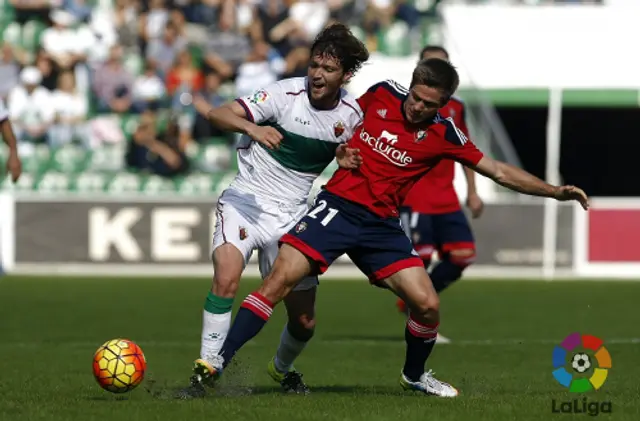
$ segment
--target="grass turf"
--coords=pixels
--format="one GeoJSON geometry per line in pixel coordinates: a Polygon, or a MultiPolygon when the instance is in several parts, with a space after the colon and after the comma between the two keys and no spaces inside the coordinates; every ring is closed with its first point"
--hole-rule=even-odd
{"type": "MultiPolygon", "coordinates": [[[[454,339],[454,344],[437,346],[429,363],[439,377],[457,386],[462,394],[458,399],[446,400],[401,391],[397,381],[404,356],[403,317],[396,312],[392,295],[361,282],[323,282],[319,292],[317,335],[296,365],[315,392],[307,397],[281,395],[264,370],[275,350],[284,319],[284,309],[279,307],[261,334],[238,354],[238,364],[226,372],[217,394],[202,400],[184,402],[169,399],[171,391],[186,383],[193,359],[198,355],[202,305],[208,289],[208,280],[50,278],[0,277],[0,420],[56,421],[121,419],[132,420],[353,420],[431,419],[444,420],[548,420],[554,417],[583,419],[586,415],[552,414],[552,401],[611,401],[613,413],[600,415],[615,420],[640,420],[639,396],[640,314],[637,310],[640,283],[610,282],[461,282],[443,295],[441,333],[454,339]],[[598,392],[570,394],[552,378],[552,350],[567,334],[577,331],[601,337],[614,361],[606,383],[598,392]],[[96,348],[106,340],[122,336],[136,341],[145,351],[149,370],[143,386],[122,397],[101,390],[91,376],[91,357],[96,348]]],[[[257,283],[245,280],[239,294],[243,297],[257,283]]]]}

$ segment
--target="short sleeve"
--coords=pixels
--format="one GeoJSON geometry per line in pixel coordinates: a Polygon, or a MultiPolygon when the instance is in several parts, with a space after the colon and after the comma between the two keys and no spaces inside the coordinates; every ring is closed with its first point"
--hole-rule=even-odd
{"type": "Polygon", "coordinates": [[[250,95],[236,99],[236,100],[244,109],[249,120],[257,124],[270,120],[277,120],[281,112],[285,105],[285,97],[287,94],[280,83],[276,82],[258,90],[250,95]]]}
{"type": "Polygon", "coordinates": [[[362,95],[356,100],[363,113],[366,113],[367,109],[375,98],[375,93],[380,86],[380,83],[379,83],[372,86],[362,95]]]}
{"type": "Polygon", "coordinates": [[[444,138],[443,155],[447,158],[449,158],[459,162],[465,165],[475,166],[480,161],[484,155],[473,143],[461,129],[456,126],[452,118],[448,118],[441,122],[446,126],[444,138]]]}
{"type": "Polygon", "coordinates": [[[4,102],[1,98],[0,101],[0,122],[4,121],[4,120],[8,119],[9,115],[9,111],[4,102]]]}

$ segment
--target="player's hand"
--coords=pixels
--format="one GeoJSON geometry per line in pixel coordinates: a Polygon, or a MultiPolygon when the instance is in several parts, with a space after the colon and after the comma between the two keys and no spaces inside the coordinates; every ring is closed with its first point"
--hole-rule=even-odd
{"type": "Polygon", "coordinates": [[[11,174],[12,181],[15,183],[19,178],[21,174],[22,170],[21,162],[17,152],[13,152],[9,154],[6,168],[7,172],[11,174]]]}
{"type": "Polygon", "coordinates": [[[471,213],[473,219],[480,217],[483,212],[484,208],[484,204],[480,196],[476,193],[472,193],[467,196],[466,206],[470,209],[471,213]]]}
{"type": "Polygon", "coordinates": [[[279,131],[272,127],[266,126],[253,126],[247,133],[252,139],[262,144],[271,150],[278,149],[283,138],[282,134],[279,131]]]}
{"type": "Polygon", "coordinates": [[[573,200],[578,201],[585,211],[589,208],[589,201],[588,197],[585,192],[581,189],[574,186],[568,185],[566,186],[562,186],[558,188],[554,196],[556,200],[563,201],[569,201],[573,200]]]}
{"type": "Polygon", "coordinates": [[[350,169],[357,169],[362,164],[363,160],[360,154],[360,150],[356,148],[349,148],[346,144],[342,144],[337,147],[336,153],[336,157],[338,164],[341,168],[350,169]]]}

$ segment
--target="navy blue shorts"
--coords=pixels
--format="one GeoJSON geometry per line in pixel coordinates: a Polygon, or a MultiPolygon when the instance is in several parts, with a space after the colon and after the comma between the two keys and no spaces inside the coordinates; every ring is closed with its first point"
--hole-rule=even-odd
{"type": "Polygon", "coordinates": [[[381,218],[362,206],[325,191],[322,191],[317,197],[313,208],[289,232],[282,237],[281,242],[293,246],[318,264],[320,273],[324,273],[337,258],[346,253],[350,258],[372,283],[376,283],[406,268],[413,267],[423,267],[422,261],[414,250],[410,240],[406,235],[398,218],[381,218]]]}
{"type": "Polygon", "coordinates": [[[473,235],[467,219],[463,211],[459,210],[455,212],[442,214],[422,214],[414,212],[407,208],[401,209],[401,219],[405,228],[407,229],[407,233],[411,238],[415,248],[421,258],[426,259],[430,259],[434,251],[438,251],[440,255],[454,250],[465,249],[475,249],[475,243],[473,235]]]}

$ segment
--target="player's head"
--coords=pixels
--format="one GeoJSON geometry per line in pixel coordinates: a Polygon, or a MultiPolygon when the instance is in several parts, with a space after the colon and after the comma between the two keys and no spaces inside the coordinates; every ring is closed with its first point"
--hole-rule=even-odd
{"type": "Polygon", "coordinates": [[[407,120],[411,123],[419,123],[434,117],[438,110],[445,105],[456,90],[459,83],[459,77],[455,68],[447,61],[434,58],[425,60],[421,60],[414,70],[410,87],[410,91],[404,104],[404,110],[407,120]]]}
{"type": "Polygon", "coordinates": [[[448,52],[444,47],[435,45],[426,45],[421,51],[419,56],[419,60],[424,60],[428,59],[433,58],[449,61],[449,56],[448,52]]]}
{"type": "Polygon", "coordinates": [[[312,102],[321,106],[332,106],[341,86],[348,82],[351,78],[369,58],[369,53],[363,43],[355,37],[345,25],[339,23],[326,27],[315,39],[310,50],[310,62],[308,70],[309,88],[309,96],[312,102]]]}

